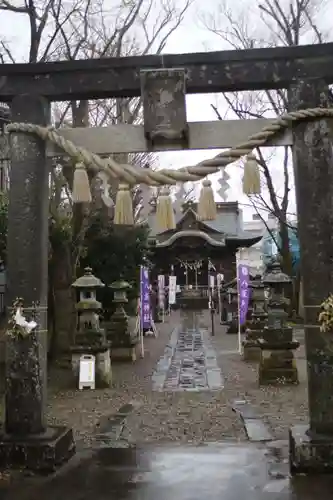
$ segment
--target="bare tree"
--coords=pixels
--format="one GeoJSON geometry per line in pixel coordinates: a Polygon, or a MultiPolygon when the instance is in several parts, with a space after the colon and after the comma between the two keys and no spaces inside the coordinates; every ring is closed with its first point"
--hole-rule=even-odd
{"type": "MultiPolygon", "coordinates": [[[[225,0],[221,0],[214,13],[201,15],[201,19],[206,28],[220,38],[223,44],[228,44],[235,49],[248,49],[278,45],[293,46],[305,43],[321,43],[327,40],[328,36],[321,27],[321,22],[325,5],[324,0],[263,0],[257,5],[258,11],[258,21],[249,25],[247,6],[235,16],[234,11],[229,8],[225,0]]],[[[282,258],[283,269],[287,274],[292,275],[292,258],[289,229],[297,230],[294,224],[297,215],[289,213],[290,195],[294,195],[293,175],[291,160],[291,151],[289,147],[285,147],[283,153],[279,158],[279,170],[275,171],[272,159],[275,155],[275,150],[267,151],[256,148],[263,179],[263,195],[249,197],[249,205],[260,215],[273,239],[282,258]],[[269,228],[261,215],[265,212],[273,213],[279,223],[278,239],[269,228]]],[[[280,115],[288,110],[288,95],[284,89],[274,91],[232,93],[223,95],[229,109],[240,119],[270,117],[280,115]]],[[[298,273],[294,281],[293,294],[289,311],[298,310],[299,300],[300,275],[298,273]]],[[[222,118],[215,105],[215,111],[220,119],[222,118]]]]}
{"type": "MultiPolygon", "coordinates": [[[[76,0],[23,0],[20,7],[15,0],[0,0],[0,12],[5,11],[11,15],[14,23],[16,15],[26,15],[27,27],[30,31],[30,44],[26,51],[26,61],[30,63],[93,58],[114,57],[160,53],[165,49],[168,39],[181,23],[188,8],[194,0],[115,0],[111,3],[106,0],[87,0],[83,2],[76,0]]],[[[70,285],[75,277],[77,265],[84,250],[83,243],[85,232],[88,227],[92,212],[97,206],[96,202],[88,209],[71,205],[71,192],[74,168],[72,163],[59,158],[52,171],[52,196],[50,204],[52,221],[56,227],[64,223],[70,225],[70,242],[65,245],[59,245],[59,241],[53,242],[50,280],[52,284],[50,303],[55,303],[55,328],[60,347],[67,346],[71,329],[69,318],[72,308],[70,297],[70,285]]],[[[120,123],[138,123],[141,118],[141,99],[110,99],[91,101],[76,101],[53,104],[53,119],[57,127],[66,126],[81,127],[90,126],[101,126],[120,123]]],[[[0,26],[0,61],[15,63],[12,40],[2,38],[0,26]]],[[[123,155],[121,161],[154,166],[156,159],[151,155],[123,155]]],[[[134,202],[140,205],[140,192],[137,188],[134,192],[134,202]]],[[[97,185],[92,182],[94,202],[98,197],[97,185]]],[[[114,197],[116,186],[111,186],[111,191],[114,197]]]]}
{"type": "MultiPolygon", "coordinates": [[[[319,26],[318,20],[320,9],[323,4],[323,0],[264,0],[258,4],[258,23],[250,26],[247,21],[248,17],[246,9],[235,16],[234,11],[222,0],[218,5],[214,13],[201,15],[201,20],[206,28],[220,38],[223,43],[227,43],[236,49],[248,49],[278,45],[293,46],[306,42],[311,43],[320,43],[324,41],[326,36],[319,26]]],[[[283,180],[281,188],[277,187],[274,169],[271,160],[274,154],[265,152],[258,148],[257,152],[262,173],[264,187],[263,195],[251,197],[249,203],[259,214],[264,211],[273,213],[279,222],[279,250],[282,257],[284,270],[291,275],[292,269],[292,261],[290,249],[289,232],[290,227],[295,229],[290,221],[289,205],[290,195],[293,191],[293,177],[291,173],[291,148],[285,147],[280,163],[280,171],[282,170],[283,180]]],[[[240,119],[270,117],[279,115],[288,110],[288,98],[285,89],[274,91],[231,93],[225,94],[224,98],[230,110],[240,119]]],[[[217,115],[221,120],[222,116],[218,112],[218,108],[214,106],[217,115]]]]}

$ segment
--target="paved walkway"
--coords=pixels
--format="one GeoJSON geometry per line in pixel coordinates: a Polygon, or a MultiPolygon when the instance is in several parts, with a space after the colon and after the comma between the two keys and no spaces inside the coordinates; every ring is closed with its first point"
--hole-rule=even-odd
{"type": "Polygon", "coordinates": [[[217,356],[211,342],[210,335],[207,328],[199,325],[197,319],[193,313],[192,322],[185,322],[174,329],[172,333],[163,355],[158,362],[152,378],[153,391],[189,391],[220,390],[223,386],[221,371],[218,365],[217,356]]]}
{"type": "Polygon", "coordinates": [[[72,500],[153,500],[271,500],[316,500],[320,495],[331,499],[333,488],[333,476],[310,478],[303,476],[290,480],[288,476],[287,464],[276,459],[276,450],[248,444],[219,443],[215,445],[197,447],[185,446],[150,447],[123,449],[113,449],[106,447],[94,451],[88,456],[77,456],[54,477],[40,480],[32,479],[25,484],[24,488],[16,488],[0,497],[4,500],[57,500],[68,497],[72,500]]]}

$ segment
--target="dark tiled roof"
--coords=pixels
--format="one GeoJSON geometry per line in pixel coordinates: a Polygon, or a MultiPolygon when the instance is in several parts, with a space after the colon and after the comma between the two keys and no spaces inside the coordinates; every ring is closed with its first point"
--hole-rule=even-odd
{"type": "MultiPolygon", "coordinates": [[[[218,203],[218,211],[216,219],[212,221],[206,221],[202,223],[204,232],[208,234],[207,240],[215,240],[215,244],[219,246],[221,240],[228,240],[230,241],[248,243],[249,246],[255,243],[261,239],[263,235],[263,231],[247,231],[242,228],[241,225],[237,203],[218,203]]],[[[163,234],[158,231],[155,214],[151,214],[148,219],[148,223],[151,229],[150,236],[164,242],[164,246],[167,241],[173,242],[177,229],[168,232],[168,234],[163,234]]],[[[176,214],[175,219],[177,224],[187,216],[189,211],[195,214],[194,205],[182,214],[176,214]]],[[[180,237],[183,230],[178,231],[180,237]]],[[[187,230],[183,235],[189,235],[187,230]]],[[[197,236],[200,236],[199,231],[197,236]]]]}

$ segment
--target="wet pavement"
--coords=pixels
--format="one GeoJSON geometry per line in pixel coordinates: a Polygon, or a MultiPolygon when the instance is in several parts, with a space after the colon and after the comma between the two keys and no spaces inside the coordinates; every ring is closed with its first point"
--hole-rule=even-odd
{"type": "Polygon", "coordinates": [[[103,447],[86,457],[78,455],[51,478],[31,479],[23,487],[13,489],[10,494],[0,496],[5,500],[37,500],[58,500],[65,497],[74,500],[155,500],[314,500],[321,494],[328,499],[333,497],[333,476],[310,478],[305,476],[289,479],[287,459],[282,459],[274,447],[227,442],[218,444],[195,447],[172,446],[136,448],[115,448],[103,447]]]}
{"type": "Polygon", "coordinates": [[[157,364],[155,371],[152,377],[153,390],[158,391],[187,391],[220,390],[223,386],[223,381],[221,371],[218,365],[216,353],[212,346],[209,333],[207,329],[198,327],[190,328],[184,326],[181,328],[176,328],[172,333],[169,341],[165,349],[164,354],[157,364]]]}

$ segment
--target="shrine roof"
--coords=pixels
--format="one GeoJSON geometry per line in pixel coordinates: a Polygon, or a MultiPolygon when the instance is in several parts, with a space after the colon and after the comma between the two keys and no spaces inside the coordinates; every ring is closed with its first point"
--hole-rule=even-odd
{"type": "Polygon", "coordinates": [[[239,243],[243,246],[250,246],[259,241],[263,235],[263,231],[247,231],[242,228],[238,206],[238,202],[222,202],[217,204],[217,215],[215,220],[209,221],[200,221],[197,219],[196,204],[193,203],[182,213],[175,214],[176,228],[165,232],[159,232],[157,227],[155,213],[148,217],[148,223],[151,231],[150,237],[156,239],[156,246],[166,247],[183,236],[196,236],[201,237],[214,246],[224,246],[226,241],[239,243]]]}

